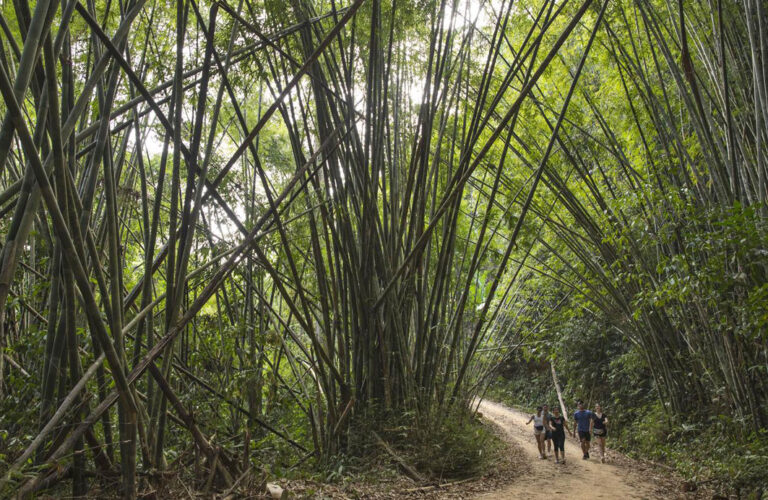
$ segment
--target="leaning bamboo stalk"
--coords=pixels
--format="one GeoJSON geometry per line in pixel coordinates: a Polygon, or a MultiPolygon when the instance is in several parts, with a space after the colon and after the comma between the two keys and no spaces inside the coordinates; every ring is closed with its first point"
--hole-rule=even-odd
{"type": "MultiPolygon", "coordinates": [[[[558,133],[585,62],[604,14],[608,1],[603,4],[574,76],[554,129],[552,133],[546,150],[541,160],[527,197],[512,233],[509,244],[499,267],[500,270],[504,268],[506,263],[509,258],[527,212],[533,200],[536,188],[553,147],[557,139],[558,133]]],[[[461,383],[464,375],[474,354],[474,349],[480,336],[485,316],[490,306],[490,301],[487,301],[482,309],[464,358],[458,373],[452,394],[452,399],[456,398],[461,387],[461,383]]],[[[493,297],[500,281],[501,272],[497,272],[490,289],[489,296],[493,297]]],[[[586,6],[581,9],[582,15],[586,10],[586,6]]]]}
{"type": "MultiPolygon", "coordinates": [[[[230,257],[219,268],[214,274],[205,288],[176,324],[170,328],[167,332],[130,372],[127,377],[127,382],[133,384],[156,358],[160,356],[168,343],[182,332],[186,324],[190,322],[218,289],[240,260],[244,252],[254,245],[262,235],[261,229],[272,216],[272,210],[267,210],[259,219],[250,233],[237,247],[230,257]]],[[[50,466],[67,453],[72,447],[77,439],[101,417],[118,399],[118,390],[113,390],[82,422],[58,448],[51,453],[46,464],[50,466]]],[[[307,163],[296,172],[281,194],[275,200],[275,206],[278,206],[289,197],[293,189],[300,181],[310,167],[314,164],[329,145],[336,139],[337,132],[325,140],[323,145],[307,163]]],[[[34,478],[21,488],[27,487],[35,482],[34,478]]]]}
{"type": "Polygon", "coordinates": [[[0,88],[13,119],[18,135],[28,155],[31,166],[37,178],[43,198],[54,222],[55,227],[62,243],[65,258],[73,268],[78,287],[84,300],[84,305],[95,334],[105,352],[121,396],[128,404],[132,403],[127,382],[118,357],[98,312],[99,310],[90,287],[90,282],[82,266],[72,239],[49,182],[26,125],[4,68],[0,67],[0,88]]]}
{"type": "Polygon", "coordinates": [[[96,372],[97,368],[104,362],[105,356],[103,352],[88,368],[77,383],[62,401],[56,411],[48,422],[21,454],[8,469],[0,483],[7,483],[15,473],[19,471],[36,450],[43,444],[46,437],[62,420],[66,415],[70,408],[77,400],[80,393],[96,372]]]}

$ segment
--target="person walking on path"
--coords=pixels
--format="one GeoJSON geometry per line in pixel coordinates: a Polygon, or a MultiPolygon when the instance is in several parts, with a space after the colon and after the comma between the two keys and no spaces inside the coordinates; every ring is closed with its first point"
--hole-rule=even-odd
{"type": "Polygon", "coordinates": [[[545,403],[542,408],[542,414],[545,426],[545,433],[544,438],[546,445],[546,453],[551,456],[552,440],[552,427],[550,423],[550,420],[552,416],[549,410],[549,406],[545,403]]]}
{"type": "Polygon", "coordinates": [[[585,460],[589,459],[589,454],[592,426],[592,418],[594,414],[589,410],[585,410],[583,402],[578,400],[578,410],[574,414],[574,419],[579,437],[583,454],[583,459],[585,460]]]}
{"type": "Polygon", "coordinates": [[[601,454],[601,462],[605,464],[605,441],[607,434],[608,417],[602,411],[601,404],[595,404],[595,411],[593,412],[591,425],[592,431],[598,443],[601,454]]]}
{"type": "Polygon", "coordinates": [[[562,415],[561,416],[559,407],[554,406],[552,412],[549,423],[552,429],[551,435],[554,446],[554,452],[556,459],[556,464],[560,463],[565,464],[564,446],[565,438],[565,429],[574,437],[574,432],[569,428],[567,419],[562,415]]]}
{"type": "Polygon", "coordinates": [[[546,459],[544,440],[545,430],[545,425],[542,413],[542,407],[538,406],[536,415],[531,415],[530,419],[526,423],[527,426],[532,420],[534,423],[534,433],[537,443],[539,453],[541,459],[546,459]]]}

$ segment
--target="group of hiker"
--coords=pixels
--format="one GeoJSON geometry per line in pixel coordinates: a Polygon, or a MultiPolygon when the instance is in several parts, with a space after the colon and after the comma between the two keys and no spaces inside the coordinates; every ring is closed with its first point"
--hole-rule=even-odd
{"type": "Polygon", "coordinates": [[[536,414],[532,415],[526,424],[534,423],[534,433],[541,460],[546,458],[554,445],[555,464],[565,464],[564,446],[566,430],[573,438],[578,433],[584,460],[588,460],[592,436],[596,439],[601,455],[601,462],[605,464],[605,441],[607,434],[608,417],[603,413],[601,405],[596,403],[594,411],[586,409],[582,401],[577,402],[578,409],[572,416],[576,424],[574,429],[570,428],[567,419],[562,415],[558,406],[554,405],[550,413],[549,405],[538,406],[536,414]]]}

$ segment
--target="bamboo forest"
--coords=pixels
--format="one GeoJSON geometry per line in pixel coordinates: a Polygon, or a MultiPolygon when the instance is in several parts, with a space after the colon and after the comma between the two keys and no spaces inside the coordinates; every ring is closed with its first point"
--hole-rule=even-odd
{"type": "Polygon", "coordinates": [[[0,0],[0,498],[487,498],[768,498],[768,2],[758,0],[0,0]]]}

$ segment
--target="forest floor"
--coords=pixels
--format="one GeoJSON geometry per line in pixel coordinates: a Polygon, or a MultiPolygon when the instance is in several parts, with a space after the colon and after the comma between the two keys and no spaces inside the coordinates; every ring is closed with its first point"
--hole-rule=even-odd
{"type": "Polygon", "coordinates": [[[341,486],[312,484],[290,481],[284,485],[295,497],[330,498],[335,499],[350,498],[391,499],[395,498],[505,500],[545,495],[549,498],[642,499],[688,499],[711,498],[711,492],[684,492],[682,479],[658,465],[634,460],[614,450],[607,449],[607,464],[600,463],[599,453],[592,453],[590,460],[582,460],[578,440],[568,437],[566,442],[567,464],[555,464],[553,455],[546,460],[539,459],[531,425],[525,426],[528,415],[495,402],[483,401],[479,409],[484,421],[493,426],[498,435],[507,444],[507,449],[487,467],[483,476],[461,481],[449,481],[439,487],[415,485],[403,476],[387,481],[354,482],[341,486]]]}
{"type": "Polygon", "coordinates": [[[474,498],[486,500],[520,498],[527,498],[542,494],[550,498],[581,498],[588,497],[600,499],[685,498],[695,498],[694,493],[683,493],[683,481],[658,467],[633,460],[613,450],[607,449],[607,464],[600,463],[599,452],[593,447],[590,460],[583,460],[578,440],[568,436],[566,443],[566,464],[555,464],[554,455],[550,455],[547,460],[540,460],[534,436],[532,425],[525,425],[529,416],[521,412],[490,401],[483,401],[479,407],[483,417],[504,429],[507,439],[511,445],[522,449],[528,466],[515,480],[499,489],[474,496],[474,498]]]}

